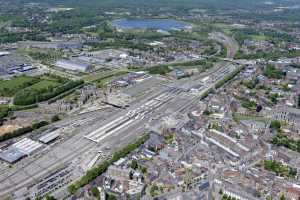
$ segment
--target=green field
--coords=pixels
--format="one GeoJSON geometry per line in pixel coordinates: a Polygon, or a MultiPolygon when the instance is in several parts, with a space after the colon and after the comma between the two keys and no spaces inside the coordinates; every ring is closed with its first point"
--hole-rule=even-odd
{"type": "Polygon", "coordinates": [[[251,120],[265,123],[266,125],[269,120],[268,118],[258,116],[250,115],[245,115],[237,113],[233,113],[233,116],[234,120],[240,122],[242,120],[251,120]]]}
{"type": "Polygon", "coordinates": [[[263,41],[267,40],[267,36],[263,35],[254,35],[253,34],[252,39],[258,41],[263,41]]]}
{"type": "Polygon", "coordinates": [[[78,86],[83,84],[84,82],[80,80],[76,81],[71,81],[70,79],[67,83],[62,83],[57,81],[47,80],[43,80],[38,83],[19,91],[14,95],[14,104],[19,106],[23,106],[32,105],[40,102],[47,101],[62,94],[75,88],[78,86]]]}
{"type": "Polygon", "coordinates": [[[59,83],[54,81],[47,80],[43,80],[31,86],[26,88],[27,89],[32,90],[30,89],[35,90],[41,91],[46,90],[48,90],[50,88],[54,88],[62,84],[59,83]]]}
{"type": "Polygon", "coordinates": [[[117,76],[128,73],[130,71],[126,69],[119,69],[115,70],[103,71],[87,75],[83,77],[84,80],[90,82],[99,82],[105,79],[117,76]]]}
{"type": "Polygon", "coordinates": [[[21,76],[12,78],[11,80],[0,80],[0,96],[11,97],[12,97],[18,92],[26,88],[40,90],[49,87],[55,87],[59,85],[60,83],[64,83],[68,81],[67,79],[59,77],[57,77],[53,75],[44,75],[40,77],[21,76]]]}
{"type": "Polygon", "coordinates": [[[38,77],[34,77],[24,76],[14,77],[10,80],[0,80],[0,96],[9,97],[13,97],[14,106],[18,106],[17,110],[21,107],[27,108],[28,105],[32,106],[39,102],[48,100],[71,90],[83,84],[83,81],[72,81],[62,77],[56,75],[50,74],[45,74],[38,77]]]}
{"type": "Polygon", "coordinates": [[[1,80],[0,83],[0,96],[12,97],[10,96],[12,96],[20,90],[37,83],[41,80],[39,78],[24,76],[20,76],[7,81],[1,80]]]}

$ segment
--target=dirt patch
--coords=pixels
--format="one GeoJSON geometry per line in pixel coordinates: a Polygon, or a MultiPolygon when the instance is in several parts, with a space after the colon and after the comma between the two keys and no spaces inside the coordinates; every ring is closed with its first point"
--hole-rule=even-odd
{"type": "Polygon", "coordinates": [[[6,134],[4,133],[8,133],[11,132],[20,128],[22,128],[22,126],[18,125],[4,125],[0,127],[0,136],[6,134]]]}

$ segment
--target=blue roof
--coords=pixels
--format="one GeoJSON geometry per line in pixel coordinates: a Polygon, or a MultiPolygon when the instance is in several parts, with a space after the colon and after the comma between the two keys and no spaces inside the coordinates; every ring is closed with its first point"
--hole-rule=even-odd
{"type": "Polygon", "coordinates": [[[17,149],[13,147],[10,147],[10,148],[4,151],[0,152],[0,159],[1,159],[9,163],[14,163],[26,156],[27,155],[23,153],[17,149]]]}

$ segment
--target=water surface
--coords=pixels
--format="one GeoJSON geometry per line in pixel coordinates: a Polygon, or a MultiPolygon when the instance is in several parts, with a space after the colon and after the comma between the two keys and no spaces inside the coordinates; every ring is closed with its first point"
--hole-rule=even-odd
{"type": "Polygon", "coordinates": [[[180,29],[180,30],[185,28],[189,25],[186,23],[171,19],[119,19],[121,20],[117,20],[113,21],[113,24],[119,28],[126,29],[149,29],[162,30],[167,31],[175,29],[180,29]]]}

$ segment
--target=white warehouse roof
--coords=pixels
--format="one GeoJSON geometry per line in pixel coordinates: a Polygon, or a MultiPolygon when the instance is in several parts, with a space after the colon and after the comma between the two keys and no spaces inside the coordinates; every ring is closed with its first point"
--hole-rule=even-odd
{"type": "Polygon", "coordinates": [[[40,137],[39,140],[41,142],[46,144],[56,139],[60,136],[60,129],[53,131],[47,134],[40,137]]]}
{"type": "Polygon", "coordinates": [[[19,150],[21,152],[27,155],[31,154],[34,151],[40,148],[41,146],[42,148],[42,144],[38,142],[32,140],[28,138],[25,138],[13,144],[12,146],[19,150]]]}
{"type": "Polygon", "coordinates": [[[0,51],[0,56],[3,56],[10,55],[10,52],[6,51],[0,51]]]}

